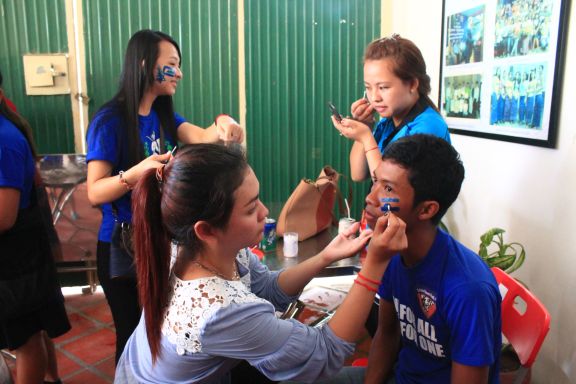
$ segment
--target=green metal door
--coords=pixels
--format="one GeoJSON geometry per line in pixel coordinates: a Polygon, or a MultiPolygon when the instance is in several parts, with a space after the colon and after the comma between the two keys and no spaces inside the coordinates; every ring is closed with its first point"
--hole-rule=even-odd
{"type": "MultiPolygon", "coordinates": [[[[340,136],[331,123],[327,102],[332,101],[344,115],[349,114],[350,103],[363,95],[362,57],[365,46],[380,34],[380,1],[376,0],[245,0],[246,38],[246,88],[248,151],[250,161],[260,181],[262,200],[269,205],[272,218],[277,216],[282,205],[301,178],[316,178],[322,166],[329,164],[342,173],[349,176],[349,152],[352,143],[340,136]]],[[[354,183],[353,215],[358,219],[367,189],[367,183],[354,183]]]]}
{"type": "MultiPolygon", "coordinates": [[[[249,159],[261,182],[262,198],[271,208],[271,216],[276,217],[281,206],[301,178],[315,178],[324,164],[329,164],[342,173],[349,175],[348,153],[352,143],[339,136],[332,126],[326,102],[333,101],[343,114],[348,114],[350,103],[363,95],[361,56],[367,43],[380,34],[380,0],[231,0],[84,0],[82,4],[87,85],[90,116],[116,92],[125,48],[131,35],[138,30],[146,28],[161,30],[173,36],[181,47],[184,78],[175,97],[176,110],[192,122],[201,126],[208,126],[217,114],[224,112],[240,117],[241,95],[245,93],[247,141],[249,159]],[[246,87],[239,90],[239,60],[244,60],[246,87]],[[243,20],[245,53],[239,48],[238,17],[243,20]]],[[[0,0],[0,67],[4,74],[4,88],[33,126],[40,153],[74,152],[74,136],[69,95],[45,96],[25,96],[22,54],[68,52],[64,0],[0,0]]],[[[354,183],[353,214],[358,217],[368,185],[354,183]]]]}

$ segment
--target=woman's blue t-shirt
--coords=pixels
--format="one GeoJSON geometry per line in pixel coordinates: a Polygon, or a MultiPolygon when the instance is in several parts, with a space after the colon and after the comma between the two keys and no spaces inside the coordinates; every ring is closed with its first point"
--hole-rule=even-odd
{"type": "Polygon", "coordinates": [[[2,115],[0,115],[0,187],[13,188],[20,191],[20,196],[19,209],[27,208],[29,206],[35,171],[35,160],[32,154],[30,146],[24,135],[20,131],[12,122],[2,115]]]}
{"type": "MultiPolygon", "coordinates": [[[[125,131],[121,127],[122,117],[111,108],[104,108],[98,112],[90,124],[87,136],[87,142],[88,150],[86,158],[87,162],[94,160],[107,161],[113,165],[112,175],[117,175],[120,171],[130,168],[127,159],[128,147],[127,140],[121,140],[121,135],[125,135],[125,131]],[[122,148],[119,147],[122,142],[122,148]]],[[[148,116],[139,116],[140,136],[145,156],[164,153],[171,150],[176,144],[175,138],[165,136],[165,148],[163,152],[160,147],[160,121],[156,112],[152,109],[148,116]]],[[[131,193],[127,193],[113,202],[117,216],[114,215],[111,203],[102,204],[102,222],[99,233],[98,240],[110,243],[115,220],[122,222],[131,222],[131,193]]],[[[183,117],[174,113],[175,125],[177,128],[186,121],[183,117]]]]}
{"type": "Polygon", "coordinates": [[[373,134],[378,144],[381,153],[383,153],[387,145],[403,137],[418,134],[429,134],[441,138],[450,143],[451,142],[448,127],[442,116],[431,107],[422,103],[415,104],[415,106],[397,129],[394,124],[392,118],[382,118],[374,129],[373,134]],[[397,132],[391,140],[386,139],[397,130],[397,132]]]}

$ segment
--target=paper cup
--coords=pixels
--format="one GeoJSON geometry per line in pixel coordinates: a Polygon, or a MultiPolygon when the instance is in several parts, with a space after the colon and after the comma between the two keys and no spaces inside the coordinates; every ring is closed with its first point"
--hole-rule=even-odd
{"type": "Polygon", "coordinates": [[[339,220],[338,233],[338,234],[342,233],[352,226],[356,221],[352,218],[344,217],[339,220]]]}
{"type": "Polygon", "coordinates": [[[294,232],[285,232],[283,238],[283,252],[285,257],[296,257],[298,254],[298,233],[294,232]]]}

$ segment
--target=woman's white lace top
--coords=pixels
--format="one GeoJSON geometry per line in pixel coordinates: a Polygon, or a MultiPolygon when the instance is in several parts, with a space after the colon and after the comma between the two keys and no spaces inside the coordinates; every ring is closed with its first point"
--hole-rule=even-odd
{"type": "Polygon", "coordinates": [[[273,381],[296,380],[310,382],[333,375],[341,368],[345,358],[353,352],[354,345],[338,338],[329,327],[310,328],[294,320],[280,320],[275,315],[275,311],[283,311],[296,297],[286,295],[278,285],[278,271],[271,272],[250,251],[244,250],[237,255],[237,264],[241,281],[230,281],[215,277],[183,281],[172,275],[170,279],[172,292],[162,327],[161,352],[157,360],[153,362],[147,336],[144,316],[126,345],[116,369],[115,383],[188,383],[192,382],[211,383],[226,379],[227,372],[240,360],[245,360],[273,381]]]}
{"type": "Polygon", "coordinates": [[[250,291],[249,257],[246,250],[241,250],[237,257],[237,263],[244,268],[240,268],[241,272],[245,268],[248,272],[243,275],[239,281],[230,281],[216,276],[202,278],[186,281],[180,279],[172,273],[170,279],[170,283],[173,288],[172,296],[165,314],[162,330],[163,335],[167,337],[170,342],[175,344],[177,353],[182,356],[185,352],[194,353],[201,352],[202,348],[200,336],[206,322],[217,311],[233,303],[238,304],[253,302],[265,302],[267,301],[258,297],[250,291]]]}

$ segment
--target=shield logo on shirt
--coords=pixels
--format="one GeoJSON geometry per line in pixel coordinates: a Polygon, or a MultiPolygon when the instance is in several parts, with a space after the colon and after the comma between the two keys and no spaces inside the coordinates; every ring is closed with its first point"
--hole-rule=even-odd
{"type": "Polygon", "coordinates": [[[435,313],[436,309],[436,299],[435,295],[428,291],[424,289],[418,288],[417,291],[417,295],[418,301],[420,308],[424,314],[428,319],[435,313]]]}
{"type": "Polygon", "coordinates": [[[160,138],[156,138],[156,136],[155,132],[151,132],[153,133],[150,136],[146,136],[146,137],[150,142],[150,147],[153,155],[154,154],[159,154],[161,153],[160,142],[160,138]]]}

